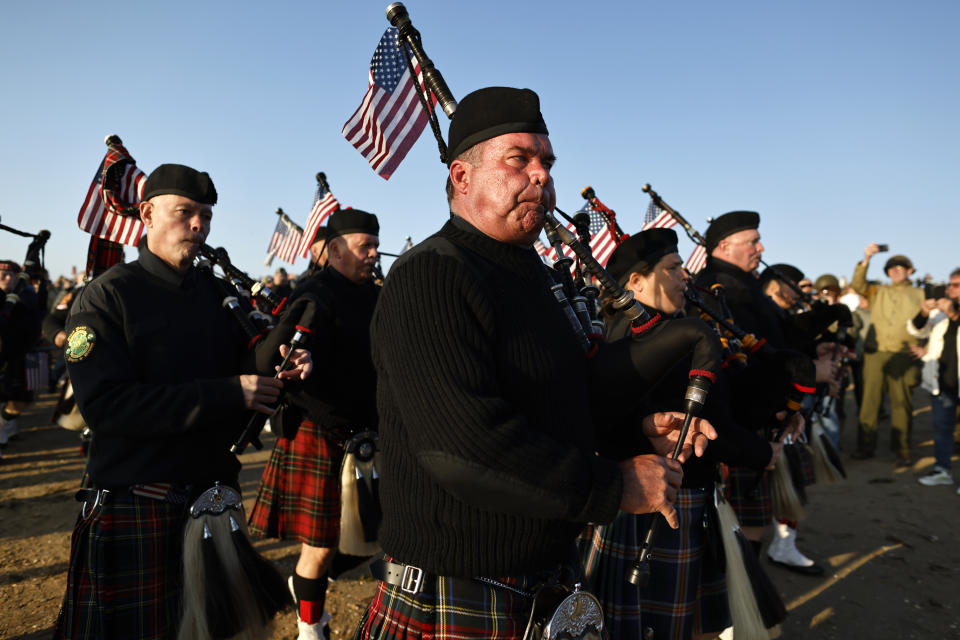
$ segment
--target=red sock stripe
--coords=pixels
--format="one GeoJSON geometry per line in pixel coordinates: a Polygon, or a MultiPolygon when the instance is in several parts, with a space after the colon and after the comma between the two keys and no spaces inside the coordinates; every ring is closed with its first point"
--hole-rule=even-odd
{"type": "Polygon", "coordinates": [[[689,377],[693,377],[697,375],[703,376],[708,378],[712,382],[716,382],[716,375],[712,372],[705,370],[695,369],[691,369],[689,373],[689,377]]]}
{"type": "Polygon", "coordinates": [[[320,621],[323,615],[323,608],[318,601],[299,600],[299,616],[302,621],[309,624],[314,624],[320,621]]]}

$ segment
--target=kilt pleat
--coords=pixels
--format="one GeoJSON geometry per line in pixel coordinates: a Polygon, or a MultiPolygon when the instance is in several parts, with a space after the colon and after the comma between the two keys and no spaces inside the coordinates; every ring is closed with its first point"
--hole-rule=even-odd
{"type": "Polygon", "coordinates": [[[340,482],[339,477],[343,454],[341,447],[323,435],[318,425],[304,419],[294,439],[278,437],[261,479],[256,500],[250,514],[249,523],[251,534],[263,538],[276,538],[299,541],[314,547],[337,547],[340,530],[340,482]]]}
{"type": "Polygon", "coordinates": [[[681,489],[675,506],[680,520],[680,529],[674,530],[664,523],[658,525],[650,562],[650,579],[645,587],[628,584],[626,576],[640,549],[643,537],[656,514],[636,515],[620,513],[611,524],[592,528],[581,540],[585,571],[590,591],[599,598],[603,608],[611,640],[623,640],[646,637],[645,630],[652,629],[655,638],[686,639],[694,632],[721,630],[728,626],[729,612],[717,604],[726,600],[725,576],[712,567],[705,575],[710,581],[704,590],[702,583],[704,564],[704,537],[703,518],[709,492],[701,489],[681,489]]]}
{"type": "Polygon", "coordinates": [[[747,468],[724,465],[726,490],[726,495],[742,527],[764,527],[769,525],[773,516],[773,510],[768,477],[766,471],[761,475],[758,482],[758,474],[756,470],[747,468]]]}
{"type": "MultiPolygon", "coordinates": [[[[398,587],[380,581],[375,595],[359,623],[354,636],[355,640],[480,640],[521,640],[525,631],[529,609],[529,598],[502,588],[462,579],[453,579],[441,576],[435,579],[435,590],[413,595],[404,592],[398,587]]],[[[527,578],[501,579],[522,591],[532,590],[535,581],[527,578]]]]}
{"type": "Polygon", "coordinates": [[[68,639],[93,638],[113,638],[166,639],[175,637],[180,622],[183,577],[182,572],[183,529],[186,521],[188,505],[175,504],[144,497],[126,496],[112,499],[106,505],[99,507],[87,518],[79,517],[73,532],[65,598],[55,628],[54,637],[68,639]]]}

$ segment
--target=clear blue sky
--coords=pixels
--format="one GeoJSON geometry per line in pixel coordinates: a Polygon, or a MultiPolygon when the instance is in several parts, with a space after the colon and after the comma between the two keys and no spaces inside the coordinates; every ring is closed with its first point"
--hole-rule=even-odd
{"type": "MultiPolygon", "coordinates": [[[[960,168],[960,3],[951,0],[762,2],[408,1],[406,5],[430,55],[457,97],[488,84],[529,87],[537,91],[559,161],[554,171],[560,207],[570,212],[581,206],[580,189],[591,184],[629,232],[639,228],[649,199],[639,189],[646,181],[703,232],[708,218],[733,209],[757,209],[768,262],[791,262],[814,277],[828,271],[849,277],[867,242],[884,242],[939,280],[960,263],[958,252],[958,179],[960,168]]],[[[368,62],[384,28],[387,0],[347,2],[6,2],[0,8],[0,217],[4,224],[31,231],[51,229],[46,265],[54,276],[84,264],[88,237],[75,223],[79,208],[104,151],[103,136],[117,132],[145,172],[164,162],[180,162],[211,173],[220,195],[209,243],[227,247],[239,267],[259,276],[278,205],[302,225],[312,204],[316,171],[324,170],[340,203],[379,214],[382,249],[396,253],[407,235],[421,241],[445,221],[444,168],[428,129],[389,182],[378,177],[339,133],[366,90],[368,62]]],[[[22,260],[27,240],[0,232],[0,256],[22,260]]]]}

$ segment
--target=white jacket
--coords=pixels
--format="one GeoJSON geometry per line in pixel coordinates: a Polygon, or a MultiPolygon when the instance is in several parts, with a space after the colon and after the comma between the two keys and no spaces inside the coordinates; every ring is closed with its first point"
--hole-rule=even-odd
{"type": "MultiPolygon", "coordinates": [[[[927,390],[933,395],[939,395],[940,391],[939,384],[939,360],[943,350],[945,333],[949,325],[948,316],[938,309],[934,309],[931,313],[923,327],[918,330],[913,324],[912,319],[907,321],[907,331],[912,335],[919,338],[928,338],[927,351],[922,360],[923,364],[922,373],[922,387],[927,390]]],[[[957,344],[958,360],[958,373],[960,373],[960,336],[958,336],[957,344]]]]}

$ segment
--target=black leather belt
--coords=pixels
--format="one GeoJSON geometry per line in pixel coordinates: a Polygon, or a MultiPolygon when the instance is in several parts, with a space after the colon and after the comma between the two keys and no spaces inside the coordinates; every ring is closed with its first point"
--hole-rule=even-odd
{"type": "MultiPolygon", "coordinates": [[[[403,592],[413,595],[421,593],[434,593],[438,576],[427,572],[416,566],[389,561],[381,558],[370,563],[370,571],[374,578],[400,588],[403,592]]],[[[479,577],[468,579],[451,577],[446,580],[473,585],[482,584],[507,590],[524,597],[532,597],[534,593],[494,579],[479,577]]]]}
{"type": "Polygon", "coordinates": [[[374,578],[400,588],[403,592],[414,595],[428,591],[432,592],[436,582],[436,576],[428,573],[415,566],[392,562],[380,558],[371,563],[370,571],[374,578]]]}

